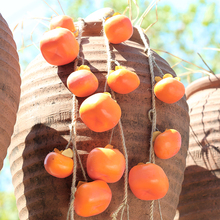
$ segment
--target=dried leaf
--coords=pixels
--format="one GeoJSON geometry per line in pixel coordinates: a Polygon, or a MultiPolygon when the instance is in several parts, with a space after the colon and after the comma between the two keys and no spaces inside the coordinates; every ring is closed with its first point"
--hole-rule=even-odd
{"type": "Polygon", "coordinates": [[[153,133],[153,143],[155,141],[156,137],[160,134],[162,133],[160,131],[156,131],[154,132],[153,133]]]}
{"type": "Polygon", "coordinates": [[[67,156],[65,157],[73,158],[73,153],[72,149],[68,148],[69,149],[65,149],[62,153],[62,155],[67,156]]]}

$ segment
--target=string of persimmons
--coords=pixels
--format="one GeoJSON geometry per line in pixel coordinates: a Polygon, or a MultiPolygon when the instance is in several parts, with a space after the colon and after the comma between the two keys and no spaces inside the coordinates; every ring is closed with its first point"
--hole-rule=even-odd
{"type": "MultiPolygon", "coordinates": [[[[66,178],[72,174],[76,175],[77,156],[82,170],[83,168],[79,155],[77,154],[75,137],[71,135],[76,134],[76,113],[78,112],[81,119],[89,129],[95,132],[103,132],[112,129],[118,124],[122,135],[122,144],[124,144],[124,155],[110,144],[104,147],[94,148],[88,155],[86,165],[86,169],[88,176],[94,181],[88,182],[84,174],[85,183],[80,181],[77,187],[75,188],[76,177],[74,176],[72,195],[70,206],[72,205],[70,217],[72,220],[74,210],[79,216],[86,217],[97,215],[105,211],[108,207],[112,198],[112,193],[108,183],[114,183],[120,180],[124,174],[132,192],[138,199],[155,201],[163,198],[166,194],[169,188],[169,182],[165,173],[161,167],[155,164],[154,153],[159,158],[164,159],[168,159],[177,154],[181,146],[181,135],[176,129],[168,129],[162,132],[156,130],[156,119],[155,96],[160,100],[168,104],[176,102],[182,98],[185,93],[185,89],[179,78],[167,73],[162,78],[158,76],[154,77],[154,64],[158,67],[155,61],[152,57],[151,51],[144,35],[140,27],[137,27],[144,44],[147,55],[149,60],[152,86],[152,108],[148,115],[152,123],[152,128],[150,144],[150,158],[148,163],[140,163],[133,167],[126,176],[126,170],[128,166],[128,160],[121,122],[121,110],[120,105],[116,102],[114,92],[121,94],[127,94],[137,89],[141,82],[137,74],[121,66],[115,60],[116,65],[115,70],[111,70],[111,56],[108,54],[108,72],[106,76],[106,84],[110,87],[112,95],[106,91],[106,85],[103,93],[95,93],[99,85],[97,77],[93,74],[88,66],[84,65],[79,66],[67,77],[67,86],[74,97],[87,97],[82,103],[78,110],[74,101],[73,109],[71,133],[70,138],[75,148],[69,148],[70,144],[63,150],[59,150],[55,148],[53,152],[48,153],[44,161],[44,165],[47,172],[53,176],[59,178],[66,178]]],[[[61,15],[51,19],[49,31],[45,32],[40,42],[40,50],[45,60],[52,65],[59,66],[67,64],[75,60],[79,59],[80,42],[78,33],[81,39],[82,30],[76,30],[74,23],[72,18],[66,15],[61,15]],[[78,35],[78,41],[75,39],[78,35]]],[[[108,43],[118,44],[127,40],[133,35],[133,27],[129,18],[116,12],[113,16],[103,21],[103,25],[104,35],[107,40],[107,54],[109,51],[108,43]]],[[[127,207],[127,215],[129,220],[128,206],[126,194],[121,205],[111,217],[115,220],[118,213],[122,207],[122,217],[125,207],[127,207]]],[[[153,202],[151,208],[153,211],[153,202]]]]}

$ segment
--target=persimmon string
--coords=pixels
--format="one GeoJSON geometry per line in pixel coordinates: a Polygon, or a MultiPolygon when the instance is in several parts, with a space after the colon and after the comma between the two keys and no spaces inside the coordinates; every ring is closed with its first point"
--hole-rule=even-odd
{"type": "MultiPolygon", "coordinates": [[[[76,142],[77,132],[76,127],[76,123],[78,116],[78,110],[77,101],[75,95],[73,95],[72,100],[73,100],[72,113],[72,120],[70,126],[70,139],[68,143],[66,148],[68,148],[72,143],[73,155],[74,165],[73,170],[73,174],[71,190],[71,194],[69,207],[67,215],[67,220],[74,220],[74,205],[75,195],[76,187],[75,189],[76,182],[77,162],[77,158],[80,165],[85,181],[87,181],[85,170],[84,170],[80,156],[77,151],[76,142]]],[[[78,42],[80,46],[81,44],[81,40],[82,34],[84,27],[84,21],[83,19],[79,19],[79,27],[78,42]]],[[[78,64],[78,60],[81,59],[80,54],[80,50],[79,53],[74,63],[74,70],[76,70],[78,64]]]]}
{"type": "Polygon", "coordinates": [[[162,215],[161,207],[160,203],[160,199],[158,199],[158,207],[160,215],[161,220],[163,220],[162,215]]]}
{"type": "MultiPolygon", "coordinates": [[[[106,80],[108,77],[112,68],[111,67],[111,56],[112,58],[111,53],[109,42],[104,30],[104,26],[105,20],[103,17],[103,23],[102,21],[103,29],[103,33],[105,41],[107,54],[108,59],[107,62],[107,71],[106,80]]],[[[107,80],[105,82],[104,88],[104,92],[106,92],[107,88],[107,80]]]]}
{"type": "MultiPolygon", "coordinates": [[[[112,220],[117,220],[117,216],[120,211],[122,210],[121,216],[121,220],[123,219],[124,209],[127,208],[127,220],[129,220],[129,213],[128,196],[128,156],[127,151],[124,134],[122,125],[121,120],[119,120],[118,125],[119,127],[121,140],[124,154],[126,163],[124,177],[124,195],[122,203],[119,206],[115,211],[111,214],[112,220]]],[[[106,80],[105,84],[104,91],[105,92],[107,88],[107,79],[109,75],[112,68],[111,64],[113,60],[112,59],[111,53],[110,44],[105,34],[104,27],[105,20],[103,18],[103,32],[106,45],[107,55],[107,71],[106,80]]],[[[112,97],[115,101],[116,100],[114,91],[111,90],[112,97]]],[[[117,61],[113,61],[117,64],[115,65],[119,64],[117,61]]]]}
{"type": "MultiPolygon", "coordinates": [[[[117,218],[118,213],[122,208],[121,219],[121,220],[123,219],[123,215],[125,207],[127,207],[127,220],[129,220],[129,212],[128,197],[128,155],[125,140],[122,124],[120,119],[118,125],[119,127],[120,135],[122,143],[123,151],[125,157],[126,167],[125,165],[124,182],[124,196],[123,201],[116,211],[114,213],[113,212],[111,216],[113,219],[111,220],[116,220],[117,218]]],[[[115,101],[116,100],[114,91],[112,91],[112,97],[115,101]]]]}
{"type": "Polygon", "coordinates": [[[109,142],[110,146],[113,138],[114,131],[114,128],[112,128],[109,142]]]}
{"type": "MultiPolygon", "coordinates": [[[[145,47],[145,49],[144,51],[147,55],[149,62],[151,78],[151,82],[152,90],[151,88],[152,96],[152,109],[148,112],[149,120],[151,121],[152,125],[151,132],[150,145],[150,149],[149,162],[155,163],[155,157],[153,145],[153,132],[156,131],[156,106],[154,90],[154,67],[153,63],[158,69],[158,70],[162,72],[162,71],[156,63],[152,54],[152,50],[150,48],[145,35],[143,31],[140,26],[136,26],[137,29],[139,33],[145,47]]],[[[152,200],[150,207],[150,220],[153,220],[154,218],[154,200],[152,200]]],[[[160,217],[162,220],[162,215],[161,211],[160,202],[158,201],[160,217]]]]}

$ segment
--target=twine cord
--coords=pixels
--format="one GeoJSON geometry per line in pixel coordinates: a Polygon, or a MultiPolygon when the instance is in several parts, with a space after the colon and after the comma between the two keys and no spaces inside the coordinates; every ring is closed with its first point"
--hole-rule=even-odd
{"type": "MultiPolygon", "coordinates": [[[[122,210],[121,215],[121,220],[123,219],[123,216],[125,208],[127,208],[127,220],[129,220],[129,207],[127,199],[128,199],[128,156],[127,151],[124,134],[122,125],[121,120],[119,120],[118,125],[119,127],[121,140],[126,163],[124,177],[124,196],[122,202],[116,210],[111,214],[112,220],[117,220],[117,216],[120,211],[122,210]]],[[[113,61],[116,65],[120,65],[118,61],[114,60],[112,60],[110,45],[110,44],[107,37],[105,33],[105,31],[103,30],[107,53],[107,72],[105,84],[104,88],[104,92],[106,91],[107,87],[107,79],[109,75],[112,68],[111,64],[113,61]]],[[[115,101],[116,100],[114,91],[111,90],[112,97],[115,101]]],[[[103,18],[103,29],[104,29],[104,25],[105,21],[103,18]]],[[[111,136],[110,142],[111,141],[113,133],[113,130],[111,136]]]]}
{"type": "Polygon", "coordinates": [[[103,29],[103,33],[105,41],[107,54],[107,72],[106,79],[104,87],[104,92],[106,92],[107,88],[107,79],[110,73],[112,67],[111,66],[111,59],[112,61],[111,56],[112,58],[111,54],[110,45],[107,37],[105,33],[104,28],[105,19],[103,19],[102,23],[103,29]]]}
{"type": "MultiPolygon", "coordinates": [[[[124,136],[122,124],[120,119],[118,125],[119,126],[121,141],[122,141],[123,151],[125,158],[126,163],[124,177],[124,195],[122,203],[119,206],[115,211],[111,214],[112,220],[116,220],[117,218],[117,216],[120,210],[122,209],[121,216],[121,220],[123,219],[123,216],[125,208],[127,208],[127,220],[129,220],[129,212],[128,197],[128,157],[127,150],[125,142],[125,138],[124,136]]],[[[115,93],[112,90],[113,94],[115,93]]]]}
{"type": "MultiPolygon", "coordinates": [[[[81,159],[76,147],[76,138],[77,136],[76,123],[78,116],[78,108],[77,101],[75,95],[72,95],[72,103],[73,103],[71,115],[72,116],[72,120],[70,126],[70,139],[66,147],[66,150],[72,143],[73,157],[74,164],[73,171],[72,184],[71,188],[71,192],[69,208],[67,214],[67,220],[74,220],[74,204],[76,188],[75,186],[76,182],[77,162],[77,158],[80,165],[85,181],[87,182],[86,173],[83,167],[81,159]]],[[[84,20],[80,18],[79,21],[79,29],[78,42],[80,46],[81,44],[81,39],[84,26],[84,20]]],[[[74,70],[76,70],[78,64],[78,60],[81,59],[82,59],[79,54],[78,55],[74,63],[74,70]]]]}
{"type": "MultiPolygon", "coordinates": [[[[146,53],[149,61],[150,70],[151,78],[151,83],[152,89],[151,87],[152,97],[152,108],[148,113],[149,120],[151,121],[152,125],[151,131],[150,148],[149,162],[151,163],[155,163],[155,157],[153,145],[153,134],[155,130],[156,132],[156,104],[154,90],[154,68],[154,64],[162,75],[164,75],[162,71],[155,61],[151,50],[148,43],[145,35],[143,31],[140,26],[136,26],[137,29],[144,44],[145,48],[144,52],[146,53]]],[[[153,213],[154,215],[154,200],[151,201],[150,210],[150,220],[153,220],[154,218],[153,213]]],[[[162,216],[160,203],[158,199],[158,201],[159,211],[161,220],[163,220],[162,216]]]]}
{"type": "Polygon", "coordinates": [[[159,198],[158,201],[158,207],[160,215],[161,220],[163,220],[162,215],[161,207],[159,198]]]}

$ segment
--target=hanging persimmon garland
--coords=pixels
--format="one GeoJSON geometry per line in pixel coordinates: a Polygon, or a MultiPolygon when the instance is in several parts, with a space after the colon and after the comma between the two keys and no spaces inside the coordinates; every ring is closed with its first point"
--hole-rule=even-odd
{"type": "Polygon", "coordinates": [[[47,155],[44,162],[46,171],[57,178],[64,178],[73,173],[70,202],[69,209],[67,215],[67,220],[74,220],[74,210],[79,215],[85,217],[96,215],[106,210],[111,201],[112,193],[107,183],[119,181],[124,172],[124,196],[122,201],[118,208],[111,214],[112,220],[116,220],[120,210],[122,220],[125,209],[127,213],[127,219],[129,219],[128,190],[128,185],[135,196],[142,200],[152,200],[150,207],[150,220],[153,220],[153,215],[154,201],[158,199],[160,218],[162,219],[161,209],[159,200],[165,196],[169,187],[169,182],[165,173],[162,168],[155,164],[155,154],[162,159],[167,159],[175,155],[179,150],[181,146],[181,136],[177,130],[169,129],[162,133],[157,131],[156,124],[156,97],[166,103],[173,103],[181,99],[185,92],[184,87],[178,78],[174,78],[171,74],[164,74],[155,61],[145,35],[139,26],[136,27],[139,33],[145,47],[144,51],[148,58],[151,76],[152,96],[152,109],[147,113],[152,124],[151,131],[149,160],[146,164],[142,163],[138,164],[128,171],[128,157],[126,145],[121,119],[121,110],[120,106],[116,101],[115,92],[123,94],[126,94],[136,90],[141,82],[137,74],[128,70],[120,65],[117,60],[112,60],[112,52],[110,48],[110,43],[117,44],[125,41],[129,39],[134,31],[130,20],[126,16],[115,13],[112,17],[105,20],[103,18],[103,30],[107,54],[107,69],[106,80],[103,93],[99,93],[93,94],[98,87],[98,81],[95,75],[91,71],[89,67],[84,65],[84,60],[79,56],[82,34],[85,24],[84,19],[79,19],[78,36],[77,42],[74,35],[75,27],[71,23],[68,16],[54,18],[51,22],[51,30],[44,35],[40,43],[41,52],[47,62],[54,65],[63,65],[68,63],[75,59],[74,68],[74,72],[67,78],[67,85],[69,89],[73,94],[72,121],[70,125],[70,139],[64,151],[55,150],[47,155]],[[98,159],[89,155],[87,163],[89,167],[94,166],[92,171],[88,169],[88,175],[95,181],[87,182],[86,174],[76,147],[76,121],[78,117],[78,113],[82,120],[90,129],[96,132],[102,132],[112,129],[109,145],[104,148],[95,149],[89,153],[98,155],[98,151],[106,151],[110,155],[113,151],[118,153],[122,165],[118,167],[118,173],[117,178],[110,175],[103,179],[99,177],[101,171],[101,177],[105,171],[96,168],[98,159]],[[123,150],[122,154],[111,146],[115,125],[119,125],[120,136],[123,150]],[[80,182],[76,190],[75,186],[76,182],[77,161],[79,162],[84,178],[84,183],[80,182]],[[106,192],[106,201],[98,199],[97,203],[89,202],[90,198],[90,193],[95,190],[98,196],[106,192]],[[76,100],[76,96],[81,97],[87,97],[81,105],[78,112],[78,108],[76,100]],[[63,173],[61,166],[57,162],[61,157],[67,168],[63,173]],[[154,65],[159,71],[164,78],[154,76],[154,65]],[[97,205],[101,206],[98,210],[94,211],[92,207],[97,205]],[[77,67],[79,58],[82,60],[82,65],[77,67]],[[113,61],[116,65],[115,72],[112,67],[113,61]],[[106,92],[108,85],[112,94],[106,92]],[[152,170],[156,173],[156,177],[150,174],[152,170]],[[165,155],[163,147],[168,151],[168,155],[165,155]],[[60,54],[65,55],[59,60],[60,54]],[[69,52],[66,48],[72,48],[69,52]],[[148,193],[143,196],[147,189],[148,193]],[[106,111],[101,111],[103,107],[106,111]],[[64,41],[67,45],[63,46],[64,41]],[[72,150],[69,149],[72,144],[72,150]]]}

